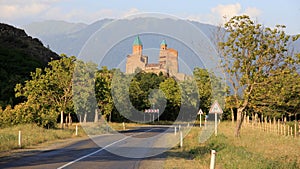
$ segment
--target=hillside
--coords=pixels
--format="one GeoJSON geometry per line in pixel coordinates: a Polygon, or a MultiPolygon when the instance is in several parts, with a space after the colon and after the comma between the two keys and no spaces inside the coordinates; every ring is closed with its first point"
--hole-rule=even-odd
{"type": "Polygon", "coordinates": [[[0,23],[0,79],[0,106],[4,107],[5,105],[10,104],[15,104],[19,101],[14,97],[14,88],[17,83],[21,83],[28,79],[32,71],[39,67],[45,67],[50,60],[55,59],[59,59],[58,55],[45,47],[43,45],[39,39],[28,36],[25,31],[6,24],[0,23]]]}

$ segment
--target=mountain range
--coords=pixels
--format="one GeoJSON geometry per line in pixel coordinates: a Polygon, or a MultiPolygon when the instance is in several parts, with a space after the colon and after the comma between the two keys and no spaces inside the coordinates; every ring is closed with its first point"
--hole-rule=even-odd
{"type": "MultiPolygon", "coordinates": [[[[105,19],[99,20],[91,24],[75,23],[71,23],[63,21],[47,21],[32,23],[23,27],[26,32],[30,35],[38,38],[52,50],[59,54],[63,53],[69,56],[73,55],[78,56],[83,54],[90,55],[94,55],[88,57],[94,57],[92,60],[95,61],[95,57],[99,57],[105,53],[106,57],[102,59],[100,66],[107,66],[111,68],[119,67],[124,70],[125,68],[124,60],[127,55],[131,53],[132,45],[135,36],[140,36],[144,46],[142,46],[148,50],[144,52],[148,55],[154,55],[158,56],[158,51],[160,43],[163,39],[166,39],[169,47],[174,48],[179,51],[179,60],[182,60],[179,64],[179,70],[184,73],[190,72],[190,70],[197,66],[200,67],[205,67],[213,68],[209,64],[212,59],[208,57],[208,55],[214,55],[214,44],[211,40],[218,29],[216,26],[193,21],[171,19],[167,18],[137,18],[133,19],[127,19],[119,20],[105,19]],[[199,38],[188,42],[177,38],[171,35],[177,35],[181,38],[199,38]],[[200,54],[194,51],[195,46],[199,46],[200,50],[200,54]],[[86,45],[94,46],[87,49],[86,45]],[[194,33],[194,28],[198,30],[198,32],[194,33]],[[146,33],[139,34],[139,32],[146,31],[146,33]],[[195,44],[193,49],[190,44],[195,44]],[[201,37],[195,34],[202,34],[201,37]],[[158,30],[155,32],[150,32],[153,30],[158,30]],[[158,33],[160,31],[163,33],[158,33]],[[201,55],[206,55],[206,57],[201,55]]],[[[300,39],[292,44],[296,51],[300,51],[300,39]]],[[[154,57],[149,57],[150,62],[156,62],[159,60],[154,57]]],[[[98,64],[100,61],[96,59],[98,64]]]]}
{"type": "MultiPolygon", "coordinates": [[[[196,29],[201,36],[197,41],[187,43],[201,43],[204,41],[203,51],[207,50],[208,42],[217,27],[210,25],[196,22],[181,20],[149,18],[148,20],[144,18],[135,18],[137,19],[126,20],[128,19],[121,20],[103,19],[88,25],[80,23],[70,23],[62,21],[48,21],[38,22],[23,26],[24,30],[30,35],[38,38],[52,50],[59,54],[63,53],[69,56],[79,56],[84,47],[90,39],[96,39],[95,34],[104,28],[111,30],[100,37],[103,41],[95,42],[100,46],[107,42],[112,43],[110,39],[116,39],[116,43],[112,44],[113,47],[109,46],[106,48],[111,48],[110,50],[106,51],[108,56],[102,60],[101,66],[106,66],[109,68],[114,68],[119,66],[121,70],[125,70],[124,59],[125,57],[132,52],[132,43],[135,37],[139,35],[144,45],[145,54],[150,55],[155,55],[149,57],[150,62],[158,62],[158,50],[162,40],[167,40],[168,46],[179,51],[179,71],[190,74],[192,69],[197,66],[203,67],[204,63],[202,63],[193,49],[185,42],[182,39],[174,38],[174,34],[180,37],[185,36],[183,31],[190,31],[184,29],[196,29]],[[158,30],[159,33],[154,33],[148,32],[141,34],[137,33],[133,30],[130,34],[122,34],[126,36],[119,36],[127,29],[132,29],[133,25],[137,25],[133,28],[144,30],[148,28],[158,30]],[[163,33],[159,32],[162,28],[165,32],[163,33]],[[197,62],[191,58],[197,58],[197,62]]],[[[91,50],[107,50],[96,46],[91,50]]]]}

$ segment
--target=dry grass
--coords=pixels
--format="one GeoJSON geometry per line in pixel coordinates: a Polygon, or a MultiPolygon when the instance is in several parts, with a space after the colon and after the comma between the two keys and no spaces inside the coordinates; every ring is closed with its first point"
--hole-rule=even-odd
{"type": "MultiPolygon", "coordinates": [[[[69,138],[77,137],[81,137],[89,135],[103,134],[115,130],[123,130],[123,123],[110,123],[108,128],[106,124],[94,123],[79,124],[73,123],[72,125],[63,129],[46,129],[38,126],[34,124],[24,124],[11,127],[5,128],[0,129],[0,152],[2,152],[20,148],[18,144],[18,134],[20,129],[22,136],[22,148],[28,148],[42,143],[64,139],[69,138]],[[78,128],[78,136],[75,135],[75,130],[77,124],[78,128]],[[109,129],[109,131],[106,130],[109,129]]],[[[128,129],[140,126],[140,124],[132,123],[125,123],[126,130],[128,129]]]]}
{"type": "Polygon", "coordinates": [[[300,167],[300,138],[295,138],[284,136],[280,136],[274,133],[268,133],[249,127],[242,128],[241,138],[235,138],[233,133],[234,127],[230,122],[224,122],[220,124],[217,138],[213,136],[203,144],[199,144],[199,138],[200,130],[198,127],[194,127],[184,140],[184,148],[175,148],[169,151],[167,160],[166,160],[164,168],[209,168],[210,158],[210,153],[211,149],[215,149],[217,151],[216,168],[226,168],[230,169],[249,168],[278,168],[282,169],[295,168],[295,169],[300,167]]]}
{"type": "Polygon", "coordinates": [[[35,145],[49,141],[50,141],[68,138],[84,136],[85,134],[81,128],[79,126],[78,135],[79,136],[75,136],[75,125],[70,126],[69,128],[61,129],[46,129],[38,126],[34,124],[21,124],[23,125],[19,125],[11,127],[0,129],[0,151],[5,151],[19,148],[18,141],[18,135],[19,131],[21,131],[22,139],[22,148],[26,148],[35,145]]]}

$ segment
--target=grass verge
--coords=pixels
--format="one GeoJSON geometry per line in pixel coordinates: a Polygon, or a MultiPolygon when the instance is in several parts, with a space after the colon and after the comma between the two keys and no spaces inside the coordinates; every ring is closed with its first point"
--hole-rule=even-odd
{"type": "Polygon", "coordinates": [[[241,169],[239,168],[248,169],[263,169],[267,168],[278,169],[295,169],[300,167],[300,138],[296,138],[281,136],[272,133],[268,133],[248,127],[246,128],[242,128],[241,137],[239,138],[235,138],[233,133],[234,127],[230,122],[224,122],[219,125],[218,136],[213,136],[204,143],[200,144],[199,139],[200,131],[199,127],[193,127],[191,131],[184,139],[183,149],[177,147],[170,150],[167,154],[168,157],[163,168],[171,169],[180,168],[209,168],[210,158],[210,151],[213,149],[217,151],[216,162],[216,168],[241,169]]]}
{"type": "MultiPolygon", "coordinates": [[[[72,125],[66,128],[62,129],[47,129],[40,127],[35,124],[23,124],[5,128],[0,129],[0,152],[8,151],[20,148],[18,144],[18,135],[20,130],[22,137],[21,148],[25,149],[33,146],[38,145],[42,143],[59,140],[70,138],[80,137],[87,136],[87,134],[92,135],[97,135],[107,133],[107,128],[105,124],[91,123],[86,123],[78,124],[78,136],[75,135],[76,125],[74,122],[72,125]]],[[[123,123],[109,123],[109,131],[115,130],[120,131],[118,130],[123,130],[123,123]]],[[[130,129],[135,127],[142,126],[140,124],[132,123],[125,123],[125,129],[130,129]]]]}
{"type": "Polygon", "coordinates": [[[50,141],[69,138],[76,137],[85,136],[85,134],[83,130],[79,127],[78,130],[78,136],[75,136],[75,125],[70,126],[69,128],[61,129],[46,129],[38,126],[34,124],[21,124],[23,125],[19,125],[11,127],[0,129],[0,151],[6,151],[20,148],[18,144],[18,135],[20,130],[21,132],[21,148],[27,148],[31,146],[50,141]]]}

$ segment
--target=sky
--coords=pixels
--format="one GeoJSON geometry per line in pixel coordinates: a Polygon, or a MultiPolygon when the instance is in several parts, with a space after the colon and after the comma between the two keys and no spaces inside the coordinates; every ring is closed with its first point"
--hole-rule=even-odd
{"type": "Polygon", "coordinates": [[[296,0],[274,0],[270,1],[266,0],[245,0],[241,1],[229,0],[0,0],[0,22],[7,23],[19,27],[33,22],[37,22],[47,20],[62,20],[70,22],[90,24],[98,20],[106,18],[115,18],[113,19],[123,18],[132,15],[144,13],[161,13],[174,16],[183,19],[187,19],[204,23],[216,25],[220,25],[226,21],[224,20],[236,15],[246,14],[255,20],[269,27],[273,27],[278,24],[287,25],[286,32],[290,34],[300,34],[300,1],[296,0]]]}

